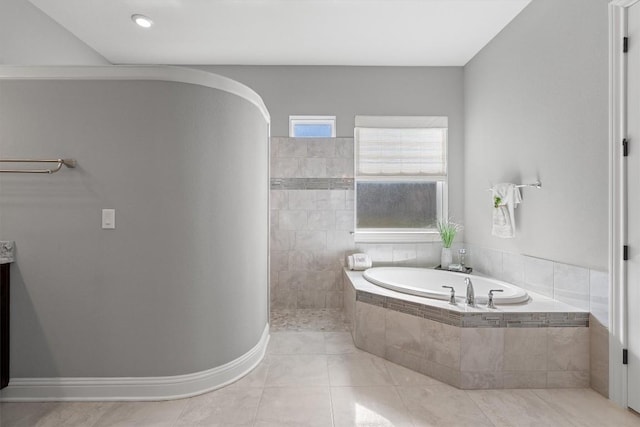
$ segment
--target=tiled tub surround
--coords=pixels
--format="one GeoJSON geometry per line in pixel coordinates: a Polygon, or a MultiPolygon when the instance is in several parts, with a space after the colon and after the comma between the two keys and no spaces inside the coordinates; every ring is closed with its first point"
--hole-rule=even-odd
{"type": "Polygon", "coordinates": [[[529,256],[498,251],[469,244],[468,251],[468,262],[474,269],[474,273],[481,273],[516,285],[522,288],[571,305],[593,314],[603,326],[608,327],[608,296],[609,290],[608,273],[600,271],[529,256]]]}
{"type": "Polygon", "coordinates": [[[608,372],[609,360],[609,336],[608,332],[609,318],[609,277],[607,272],[576,266],[528,256],[504,252],[472,245],[469,248],[469,263],[473,266],[475,271],[513,283],[527,290],[573,305],[591,313],[590,332],[591,387],[608,398],[609,376],[608,372]]]}
{"type": "Polygon", "coordinates": [[[366,281],[359,272],[345,271],[343,277],[345,293],[345,313],[351,325],[353,339],[357,347],[381,357],[463,389],[588,387],[590,382],[590,363],[588,313],[564,303],[534,294],[530,304],[503,306],[489,312],[482,308],[470,308],[463,305],[452,307],[445,301],[427,299],[380,288],[366,281]]]}

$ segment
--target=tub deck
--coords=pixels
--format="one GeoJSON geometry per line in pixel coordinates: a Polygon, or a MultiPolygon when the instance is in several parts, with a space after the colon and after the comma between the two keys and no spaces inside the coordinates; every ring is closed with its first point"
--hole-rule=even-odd
{"type": "Polygon", "coordinates": [[[465,304],[462,298],[458,298],[458,305],[452,305],[447,301],[411,295],[395,291],[375,285],[364,278],[362,272],[344,270],[346,275],[356,292],[356,300],[361,302],[420,317],[460,327],[589,327],[589,313],[565,303],[528,291],[530,298],[527,303],[507,304],[497,304],[495,309],[489,309],[481,304],[471,308],[465,304]]]}

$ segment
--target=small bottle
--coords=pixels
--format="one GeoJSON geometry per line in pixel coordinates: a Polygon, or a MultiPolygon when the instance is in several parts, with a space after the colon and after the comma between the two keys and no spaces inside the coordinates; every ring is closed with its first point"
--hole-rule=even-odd
{"type": "Polygon", "coordinates": [[[462,269],[464,270],[465,268],[465,258],[466,250],[465,248],[461,248],[458,252],[459,252],[459,263],[462,269]]]}

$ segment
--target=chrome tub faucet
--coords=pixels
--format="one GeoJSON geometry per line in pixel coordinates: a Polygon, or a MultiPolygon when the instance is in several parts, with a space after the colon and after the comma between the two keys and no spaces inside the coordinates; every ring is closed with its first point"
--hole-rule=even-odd
{"type": "Polygon", "coordinates": [[[465,301],[468,306],[475,307],[475,295],[473,285],[471,279],[467,277],[466,279],[465,277],[465,283],[467,287],[466,292],[466,299],[465,301]]]}

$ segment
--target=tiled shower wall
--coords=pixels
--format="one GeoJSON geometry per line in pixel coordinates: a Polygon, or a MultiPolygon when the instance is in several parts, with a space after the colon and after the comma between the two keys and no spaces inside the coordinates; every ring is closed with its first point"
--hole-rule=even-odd
{"type": "Polygon", "coordinates": [[[338,308],[342,306],[341,273],[345,252],[353,247],[351,235],[353,216],[353,138],[314,139],[284,138],[272,137],[271,143],[271,306],[276,309],[289,308],[338,308]]]}
{"type": "Polygon", "coordinates": [[[271,306],[275,309],[314,308],[342,308],[342,270],[346,255],[356,252],[367,252],[377,265],[399,264],[409,266],[436,266],[439,262],[441,243],[411,244],[354,244],[352,234],[354,218],[353,205],[354,196],[353,187],[354,166],[353,149],[353,138],[298,138],[272,137],[271,143],[271,306]]]}

